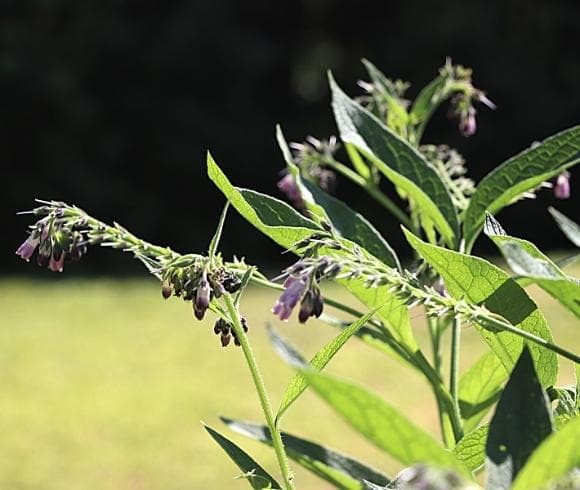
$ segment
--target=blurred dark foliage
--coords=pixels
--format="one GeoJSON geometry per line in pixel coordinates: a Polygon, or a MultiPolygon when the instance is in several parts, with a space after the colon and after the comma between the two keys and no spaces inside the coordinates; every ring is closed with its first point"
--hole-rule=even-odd
{"type": "MultiPolygon", "coordinates": [[[[484,89],[498,106],[496,113],[480,109],[477,136],[463,140],[442,108],[426,136],[426,142],[450,142],[467,156],[473,178],[479,179],[491,168],[534,142],[580,122],[578,35],[580,2],[524,0],[502,1],[389,2],[321,0],[240,2],[235,0],[194,1],[16,0],[0,4],[0,70],[3,238],[0,271],[30,273],[38,268],[20,263],[14,254],[31,219],[15,216],[16,211],[31,208],[34,197],[67,200],[108,221],[117,220],[142,237],[186,252],[205,249],[224,200],[205,176],[205,153],[207,148],[236,184],[279,195],[274,186],[283,163],[274,138],[274,123],[281,122],[289,140],[302,140],[308,133],[322,138],[336,132],[329,104],[325,70],[332,69],[338,81],[352,95],[359,93],[355,80],[366,77],[359,59],[366,56],[389,75],[412,81],[411,96],[437,73],[446,56],[475,70],[475,85],[484,89]]],[[[500,221],[513,234],[537,241],[546,249],[568,246],[545,210],[550,203],[577,220],[580,179],[573,170],[573,199],[556,203],[550,191],[542,191],[535,201],[525,201],[501,213],[500,221]]],[[[223,249],[227,256],[236,253],[262,265],[281,260],[280,250],[233,213],[228,222],[223,249]]],[[[380,214],[380,208],[342,181],[338,194],[373,220],[398,250],[405,249],[396,221],[380,214]]],[[[68,268],[80,273],[137,272],[141,266],[107,250],[93,250],[82,263],[68,268]]],[[[484,252],[493,250],[482,237],[478,249],[484,252]]]]}

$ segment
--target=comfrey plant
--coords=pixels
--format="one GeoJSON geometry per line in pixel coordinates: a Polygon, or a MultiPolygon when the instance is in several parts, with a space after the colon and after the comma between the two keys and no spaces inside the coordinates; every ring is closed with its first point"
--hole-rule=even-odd
{"type": "MultiPolygon", "coordinates": [[[[37,250],[37,262],[59,272],[67,261],[79,260],[91,245],[102,245],[133,253],[161,283],[162,298],[177,296],[190,303],[197,320],[213,314],[221,345],[237,344],[245,357],[265,419],[265,425],[222,418],[230,429],[274,447],[281,475],[275,478],[234,442],[207,426],[207,431],[239,467],[252,488],[294,488],[297,484],[289,465],[289,458],[340,489],[420,489],[479,488],[477,474],[485,469],[485,486],[491,489],[580,488],[580,385],[556,387],[559,356],[573,362],[576,375],[580,379],[580,356],[557,343],[541,311],[524,289],[534,283],[551,295],[574,315],[580,318],[580,282],[561,271],[579,255],[556,264],[532,243],[508,235],[494,217],[505,207],[543,187],[553,187],[556,198],[567,198],[570,193],[570,168],[580,161],[580,125],[563,131],[505,161],[477,184],[467,177],[464,158],[449,146],[424,144],[421,139],[432,114],[446,99],[464,137],[475,134],[477,109],[496,106],[472,82],[471,71],[448,62],[412,102],[405,98],[406,83],[390,80],[368,61],[364,61],[370,80],[358,83],[365,93],[354,100],[345,94],[330,75],[333,109],[340,137],[323,141],[310,137],[303,144],[287,144],[279,127],[276,133],[286,166],[278,186],[294,207],[270,196],[232,185],[209,154],[207,160],[208,175],[233,208],[270,239],[297,256],[297,261],[271,282],[254,267],[240,260],[225,261],[218,249],[228,203],[206,253],[185,255],[147,243],[117,224],[110,226],[65,203],[41,201],[31,213],[38,219],[17,254],[29,261],[37,250]],[[277,411],[273,410],[249,341],[247,324],[239,309],[240,299],[249,283],[282,291],[271,312],[283,321],[296,315],[302,324],[314,316],[337,327],[339,333],[308,362],[271,328],[274,348],[298,371],[287,387],[277,411]],[[423,375],[431,388],[439,415],[441,442],[428,434],[387,401],[364,388],[322,372],[325,366],[353,336],[423,375]],[[402,470],[395,478],[330,448],[281,431],[283,416],[307,388],[315,392],[366,438],[402,464],[402,470]],[[404,269],[395,251],[368,220],[331,194],[339,178],[346,178],[374,198],[398,222],[416,260],[404,269]],[[462,328],[473,325],[490,348],[463,373],[459,372],[462,328]],[[482,229],[506,259],[511,274],[470,252],[482,229]],[[431,342],[430,352],[424,352],[416,342],[408,310],[417,304],[424,308],[431,342]],[[333,281],[343,286],[367,308],[360,312],[323,294],[322,281],[333,281]],[[450,359],[442,358],[443,342],[450,342],[450,359]],[[329,307],[353,319],[340,319],[328,314],[329,307]]],[[[562,231],[580,248],[580,227],[555,209],[549,209],[562,231]]]]}

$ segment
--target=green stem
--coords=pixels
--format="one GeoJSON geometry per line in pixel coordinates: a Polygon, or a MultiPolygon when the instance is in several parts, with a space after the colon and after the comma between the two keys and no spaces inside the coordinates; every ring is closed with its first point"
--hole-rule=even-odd
{"type": "Polygon", "coordinates": [[[226,293],[224,300],[231,320],[233,324],[233,328],[239,341],[254,383],[270,433],[286,490],[292,490],[295,488],[293,484],[287,457],[285,452],[281,435],[275,423],[275,419],[266,389],[247,336],[243,330],[238,312],[230,295],[226,293]]]}
{"type": "Polygon", "coordinates": [[[453,403],[454,412],[456,412],[456,417],[460,419],[459,398],[459,361],[460,351],[461,329],[461,321],[456,317],[452,320],[451,343],[450,375],[450,392],[453,403]]]}

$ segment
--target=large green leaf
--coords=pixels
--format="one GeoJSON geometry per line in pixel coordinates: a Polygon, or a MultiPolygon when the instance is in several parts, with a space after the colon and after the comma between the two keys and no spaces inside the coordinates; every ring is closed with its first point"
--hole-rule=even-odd
{"type": "Polygon", "coordinates": [[[466,432],[474,430],[479,422],[499,397],[503,382],[508,378],[508,374],[501,361],[493,352],[485,352],[461,377],[459,383],[459,394],[460,410],[463,420],[463,427],[466,432]]]}
{"type": "Polygon", "coordinates": [[[353,145],[408,197],[416,206],[424,228],[428,236],[433,237],[433,228],[437,229],[443,238],[452,246],[458,242],[459,228],[457,214],[448,191],[434,168],[417,150],[391,131],[373,115],[347,96],[330,75],[330,83],[333,100],[332,104],[338,128],[343,141],[353,145]]]}
{"type": "MultiPolygon", "coordinates": [[[[371,481],[379,485],[385,485],[389,482],[389,478],[377,470],[343,453],[317,443],[282,432],[281,435],[288,457],[315,474],[340,489],[356,490],[364,488],[363,480],[371,481]]],[[[229,428],[238,433],[271,446],[272,441],[269,429],[263,425],[248,422],[222,418],[222,420],[229,428]]]]}
{"type": "Polygon", "coordinates": [[[464,216],[464,238],[466,245],[466,250],[471,250],[472,245],[483,226],[486,210],[494,215],[527,192],[536,188],[537,186],[568,168],[580,162],[580,125],[559,133],[509,159],[489,173],[478,185],[464,216]]]}
{"type": "MultiPolygon", "coordinates": [[[[450,294],[457,299],[464,299],[471,303],[484,306],[492,312],[500,315],[513,325],[519,328],[551,342],[552,336],[544,316],[524,290],[504,271],[484,259],[456,252],[424,242],[405,229],[405,234],[412,247],[441,275],[450,294]]],[[[490,347],[501,360],[506,370],[511,371],[524,347],[522,338],[507,331],[495,332],[478,327],[481,334],[490,347]]],[[[538,345],[534,344],[530,347],[543,385],[548,386],[554,384],[558,371],[558,361],[555,353],[538,345]]]]}
{"type": "Polygon", "coordinates": [[[418,463],[453,469],[468,475],[466,467],[450,452],[445,449],[427,433],[408,419],[398,410],[364,388],[322,373],[303,368],[301,371],[313,390],[317,392],[343,419],[375,445],[389,454],[404,465],[410,465],[418,463]]]}
{"type": "Polygon", "coordinates": [[[280,489],[282,488],[271,475],[267,472],[250,456],[243,450],[233,442],[207,425],[203,425],[212,438],[217,442],[233,461],[244,473],[242,476],[247,480],[251,487],[257,490],[268,489],[280,489]]]}
{"type": "Polygon", "coordinates": [[[498,247],[505,258],[512,271],[520,277],[527,278],[538,285],[552,296],[570,311],[580,318],[580,282],[576,279],[570,277],[560,270],[557,265],[546,256],[531,242],[507,235],[501,226],[489,213],[486,218],[484,231],[498,247]]]}
{"type": "Polygon", "coordinates": [[[573,221],[565,215],[559,211],[550,206],[549,211],[558,225],[561,230],[572,243],[578,247],[580,247],[580,225],[573,221]]]}
{"type": "Polygon", "coordinates": [[[301,178],[297,167],[293,164],[289,148],[279,125],[277,131],[277,140],[289,169],[295,176],[296,182],[310,211],[314,212],[319,215],[324,212],[324,217],[331,223],[339,235],[363,247],[371,254],[391,267],[400,268],[399,260],[393,249],[368,220],[341,201],[326,193],[313,183],[301,178]]]}
{"type": "Polygon", "coordinates": [[[542,488],[564,476],[574,469],[580,467],[580,451],[578,446],[580,439],[580,416],[564,425],[561,430],[552,434],[546,439],[542,443],[530,457],[514,482],[513,490],[528,490],[534,488],[542,488]]]}
{"type": "MultiPolygon", "coordinates": [[[[309,363],[310,369],[322,370],[328,363],[332,359],[351,337],[357,333],[361,327],[371,319],[375,312],[373,311],[363,316],[354,322],[348,327],[341,331],[340,334],[318,351],[309,363]]],[[[279,419],[290,406],[304,391],[308,387],[308,383],[304,378],[301,373],[297,373],[291,381],[286,389],[279,407],[276,418],[279,419]]]]}
{"type": "MultiPolygon", "coordinates": [[[[322,230],[313,222],[303,217],[286,204],[269,196],[233,186],[208,153],[207,167],[209,177],[216,185],[239,213],[260,231],[285,248],[289,248],[299,241],[307,238],[322,230]]],[[[342,279],[337,281],[349,290],[371,310],[381,307],[377,315],[397,340],[406,346],[410,352],[418,351],[418,346],[414,338],[411,328],[408,310],[404,302],[386,288],[368,288],[363,277],[353,279],[342,279]]],[[[352,250],[353,243],[343,238],[341,243],[352,250]]],[[[329,254],[342,255],[343,251],[323,250],[329,254]]],[[[369,260],[376,260],[379,264],[383,264],[368,253],[369,260]]]]}
{"type": "Polygon", "coordinates": [[[488,426],[484,425],[464,435],[454,448],[453,451],[456,455],[471,471],[476,471],[485,465],[485,447],[488,431],[488,426]]]}
{"type": "Polygon", "coordinates": [[[487,488],[495,490],[508,489],[515,478],[537,446],[553,432],[553,426],[549,401],[539,381],[530,352],[526,347],[523,351],[503,391],[490,424],[486,444],[486,457],[488,475],[487,488]]]}

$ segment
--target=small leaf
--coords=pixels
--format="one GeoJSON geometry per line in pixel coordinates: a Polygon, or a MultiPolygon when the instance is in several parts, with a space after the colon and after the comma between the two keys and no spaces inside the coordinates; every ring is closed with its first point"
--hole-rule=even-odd
{"type": "Polygon", "coordinates": [[[246,478],[251,487],[257,490],[266,489],[281,489],[282,487],[275,481],[273,477],[262,468],[256,461],[237,445],[210,427],[204,424],[205,429],[210,435],[222,448],[232,460],[244,473],[244,478],[246,478]]]}
{"type": "MultiPolygon", "coordinates": [[[[450,294],[457,299],[464,299],[470,303],[484,306],[492,312],[500,315],[513,325],[551,342],[553,340],[547,322],[537,306],[522,288],[500,268],[481,258],[463,254],[426,243],[405,229],[407,239],[414,249],[441,275],[450,294]]],[[[521,352],[524,344],[522,338],[507,331],[497,332],[484,329],[478,326],[478,330],[493,351],[501,360],[506,370],[511,371],[521,352]]],[[[550,386],[554,384],[558,371],[558,360],[555,353],[534,343],[530,348],[543,385],[550,386]]]]}
{"type": "Polygon", "coordinates": [[[466,434],[457,444],[453,450],[459,460],[463,462],[468,469],[475,471],[484,466],[485,462],[485,447],[488,431],[488,426],[484,425],[466,434]]]}
{"type": "MultiPolygon", "coordinates": [[[[357,333],[361,327],[369,321],[375,313],[375,310],[361,317],[346,328],[336,337],[317,352],[310,362],[309,367],[315,370],[321,371],[353,335],[357,333]]],[[[290,406],[306,389],[309,384],[299,372],[291,381],[285,391],[276,416],[277,421],[290,406]]]]}
{"type": "Polygon", "coordinates": [[[580,226],[565,215],[552,207],[547,208],[561,230],[572,243],[578,247],[580,247],[580,226]]]}
{"type": "Polygon", "coordinates": [[[527,347],[525,347],[503,391],[490,424],[486,445],[486,449],[488,476],[487,488],[497,490],[511,488],[511,484],[537,446],[553,432],[550,403],[538,379],[533,360],[527,347]]]}
{"type": "Polygon", "coordinates": [[[534,189],[543,182],[557,175],[566,169],[580,162],[580,126],[576,126],[557,134],[511,158],[496,168],[479,183],[464,216],[464,237],[466,244],[466,250],[471,250],[473,244],[484,224],[486,210],[495,215],[502,209],[527,192],[534,189]]]}
{"type": "MultiPolygon", "coordinates": [[[[347,455],[317,443],[282,432],[281,435],[288,457],[326,481],[341,489],[363,489],[363,480],[368,480],[384,486],[389,482],[389,478],[377,470],[347,455]]],[[[271,446],[272,442],[269,430],[266,426],[249,422],[238,421],[221,417],[222,421],[231,429],[238,433],[271,446]]]]}
{"type": "Polygon", "coordinates": [[[533,243],[507,235],[493,216],[488,214],[486,218],[485,233],[498,247],[505,258],[512,271],[520,277],[528,279],[542,288],[580,319],[580,282],[568,276],[561,271],[558,266],[542,253],[533,243]]]}
{"type": "Polygon", "coordinates": [[[392,132],[373,115],[347,96],[330,75],[330,83],[333,99],[332,103],[341,138],[345,142],[353,145],[368,159],[399,189],[403,191],[418,209],[424,227],[427,233],[432,235],[433,227],[437,229],[446,242],[453,246],[457,241],[458,233],[458,218],[450,196],[446,187],[433,167],[419,152],[398,136],[392,132]]]}
{"type": "Polygon", "coordinates": [[[420,463],[446,468],[454,469],[464,474],[468,474],[466,469],[453,454],[447,451],[427,433],[405,417],[404,415],[381,399],[360,386],[312,370],[302,369],[302,374],[316,392],[348,423],[371,442],[405,465],[420,463]]]}
{"type": "Polygon", "coordinates": [[[509,376],[501,361],[493,352],[486,352],[483,356],[470,367],[460,378],[459,385],[460,412],[464,421],[463,427],[466,432],[474,430],[479,422],[491,407],[499,398],[502,385],[509,376]]]}

